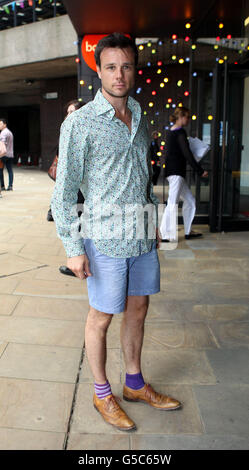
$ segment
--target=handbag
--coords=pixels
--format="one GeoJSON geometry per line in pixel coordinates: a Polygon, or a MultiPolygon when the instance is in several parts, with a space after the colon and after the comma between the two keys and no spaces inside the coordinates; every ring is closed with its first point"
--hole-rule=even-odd
{"type": "Polygon", "coordinates": [[[210,149],[210,145],[207,144],[203,141],[196,137],[195,138],[189,137],[189,143],[190,149],[192,152],[194,156],[196,161],[198,162],[207,154],[210,149]]]}
{"type": "Polygon", "coordinates": [[[55,181],[56,181],[56,176],[58,160],[58,155],[56,155],[48,171],[48,174],[51,179],[55,181]]]}
{"type": "Polygon", "coordinates": [[[0,157],[0,169],[3,169],[4,168],[4,164],[1,159],[0,157]]]}
{"type": "Polygon", "coordinates": [[[6,155],[6,147],[4,142],[2,141],[0,141],[0,158],[6,155]]]}

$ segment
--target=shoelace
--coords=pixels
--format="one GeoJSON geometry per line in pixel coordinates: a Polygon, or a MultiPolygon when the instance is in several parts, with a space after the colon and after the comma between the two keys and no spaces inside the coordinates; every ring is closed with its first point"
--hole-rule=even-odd
{"type": "Polygon", "coordinates": [[[146,388],[145,393],[151,400],[155,400],[161,402],[163,400],[164,396],[157,392],[153,390],[153,389],[149,383],[146,388]]]}
{"type": "Polygon", "coordinates": [[[120,398],[113,395],[108,399],[108,408],[109,406],[111,407],[113,411],[119,411],[120,409],[120,408],[117,402],[122,400],[120,398]]]}

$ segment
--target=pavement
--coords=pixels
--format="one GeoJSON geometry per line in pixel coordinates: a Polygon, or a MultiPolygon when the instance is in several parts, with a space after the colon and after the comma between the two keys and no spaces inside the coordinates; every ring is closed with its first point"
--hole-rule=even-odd
{"type": "MultiPolygon", "coordinates": [[[[85,281],[61,275],[57,268],[66,261],[62,243],[57,237],[54,223],[45,220],[54,184],[45,173],[33,168],[15,168],[14,192],[3,192],[0,206],[0,449],[10,450],[55,449],[83,450],[102,449],[134,450],[221,449],[248,449],[249,439],[248,402],[249,390],[249,232],[223,233],[210,233],[207,226],[200,227],[204,235],[203,239],[185,241],[182,227],[179,227],[179,243],[175,250],[159,252],[162,276],[160,293],[152,297],[146,322],[142,364],[144,378],[159,391],[172,395],[184,403],[182,409],[169,412],[158,411],[143,403],[129,403],[122,400],[121,405],[136,423],[138,431],[128,434],[107,425],[92,406],[93,381],[84,346],[84,328],[88,311],[88,299],[85,281]]],[[[107,372],[114,393],[122,398],[122,389],[125,373],[119,338],[121,315],[114,318],[109,329],[107,343],[108,351],[107,372]]],[[[161,195],[161,188],[156,186],[156,192],[161,195]]]]}

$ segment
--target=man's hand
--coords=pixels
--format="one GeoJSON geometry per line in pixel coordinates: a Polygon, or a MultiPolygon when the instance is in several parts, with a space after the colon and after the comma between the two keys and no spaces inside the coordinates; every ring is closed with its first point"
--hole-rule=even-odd
{"type": "Polygon", "coordinates": [[[201,176],[202,177],[207,177],[208,175],[208,171],[205,170],[201,176]]]}
{"type": "Polygon", "coordinates": [[[85,255],[81,255],[73,257],[67,259],[67,267],[72,271],[73,271],[76,276],[80,279],[85,279],[90,276],[92,276],[90,269],[88,257],[85,255]]]}

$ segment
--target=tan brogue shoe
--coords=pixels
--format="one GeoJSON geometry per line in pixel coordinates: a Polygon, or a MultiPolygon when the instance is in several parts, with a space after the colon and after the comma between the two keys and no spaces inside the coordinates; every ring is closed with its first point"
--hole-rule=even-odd
{"type": "Polygon", "coordinates": [[[124,385],[123,392],[123,396],[124,400],[134,402],[144,402],[150,405],[155,408],[162,410],[175,410],[181,407],[181,403],[177,400],[168,396],[158,393],[154,390],[150,384],[145,384],[145,386],[138,390],[134,390],[124,385]]]}
{"type": "Polygon", "coordinates": [[[94,394],[93,401],[94,406],[98,412],[102,415],[103,419],[108,423],[123,431],[129,431],[136,430],[136,426],[134,422],[129,418],[117,402],[115,398],[112,394],[102,399],[99,399],[96,394],[94,394]]]}

